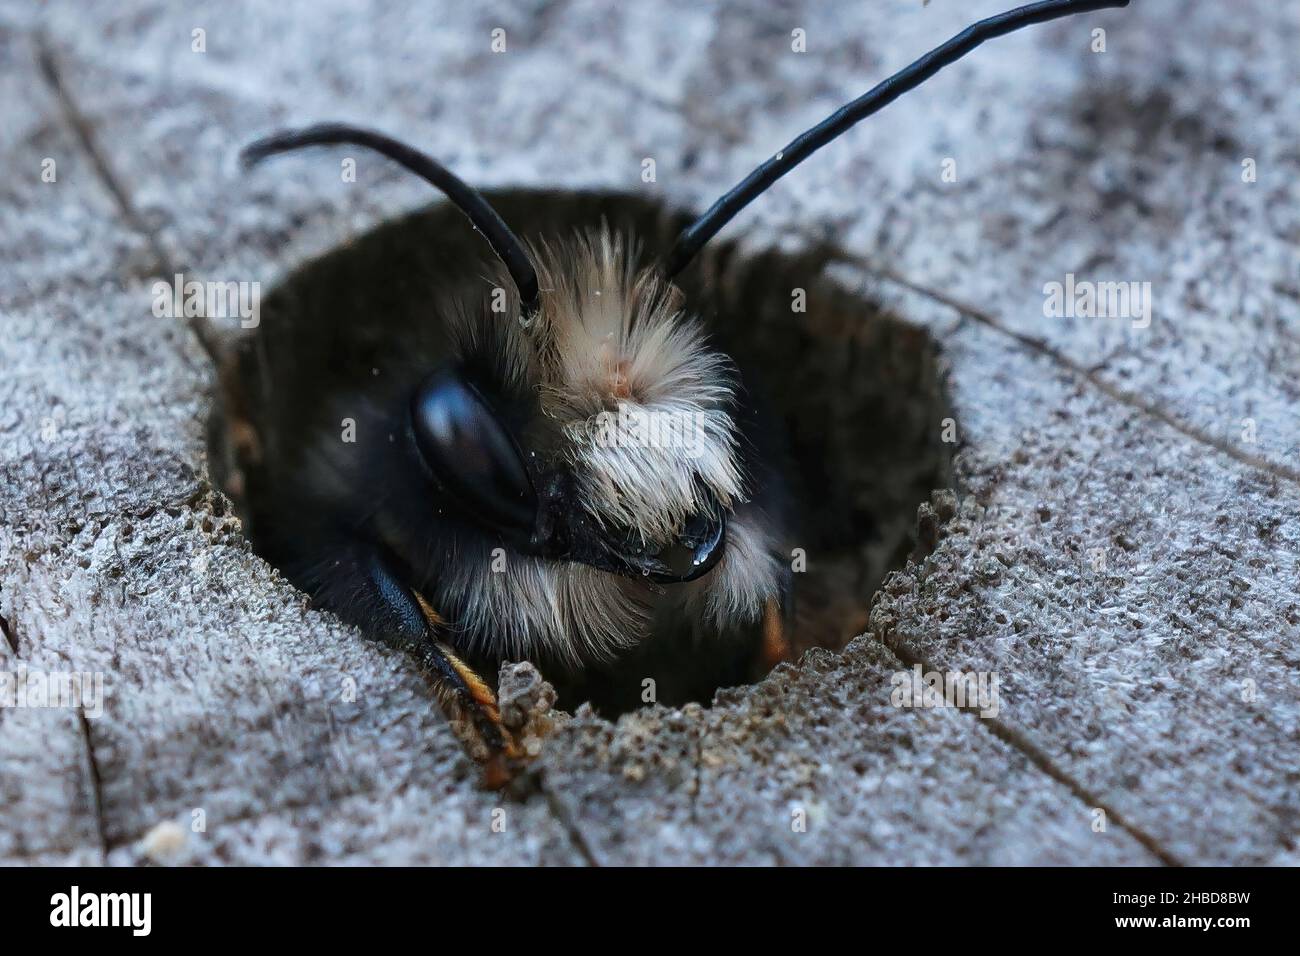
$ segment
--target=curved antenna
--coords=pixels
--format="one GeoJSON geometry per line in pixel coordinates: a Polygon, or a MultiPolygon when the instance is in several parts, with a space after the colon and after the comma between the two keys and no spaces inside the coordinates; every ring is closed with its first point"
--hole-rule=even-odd
{"type": "Polygon", "coordinates": [[[484,236],[497,256],[507,268],[519,292],[525,315],[531,315],[539,306],[538,282],[535,271],[520,241],[482,195],[431,157],[409,146],[378,132],[348,125],[328,123],[277,133],[251,143],[241,153],[241,159],[246,169],[271,156],[310,146],[343,144],[360,146],[373,150],[394,161],[423,178],[445,194],[449,200],[467,216],[474,228],[484,236]]]}
{"type": "Polygon", "coordinates": [[[701,216],[682,231],[664,264],[664,272],[670,279],[687,266],[705,243],[746,206],[801,162],[859,122],[919,85],[987,40],[1012,32],[1026,26],[1073,14],[1128,5],[1129,0],[1042,0],[979,21],[833,113],[830,117],[800,135],[718,200],[701,216]]]}

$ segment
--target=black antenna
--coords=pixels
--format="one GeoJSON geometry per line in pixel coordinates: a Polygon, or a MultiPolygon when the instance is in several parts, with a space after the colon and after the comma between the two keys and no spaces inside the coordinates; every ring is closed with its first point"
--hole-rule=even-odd
{"type": "Polygon", "coordinates": [[[819,124],[804,132],[719,199],[701,216],[681,232],[664,265],[665,274],[671,278],[688,265],[703,245],[745,207],[783,176],[819,149],[861,121],[927,80],[940,70],[973,50],[985,41],[1031,25],[1073,14],[1129,5],[1129,0],[1041,0],[979,21],[846,105],[819,124]]]}
{"type": "Polygon", "coordinates": [[[253,142],[240,153],[244,167],[251,167],[270,156],[310,146],[348,144],[372,149],[420,176],[444,193],[450,201],[468,217],[474,228],[486,238],[494,252],[507,268],[520,294],[524,315],[532,315],[539,306],[538,279],[521,242],[481,194],[432,158],[416,149],[375,131],[341,124],[320,124],[297,130],[283,131],[253,142]]]}

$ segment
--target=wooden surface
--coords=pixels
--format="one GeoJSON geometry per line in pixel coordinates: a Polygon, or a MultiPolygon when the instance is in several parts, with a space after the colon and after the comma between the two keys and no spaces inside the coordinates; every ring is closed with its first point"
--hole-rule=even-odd
{"type": "Polygon", "coordinates": [[[1152,0],[996,41],[807,162],[731,228],[757,246],[831,237],[848,252],[834,273],[934,335],[946,356],[961,442],[956,503],[940,496],[936,551],[886,584],[867,632],[839,656],[820,651],[709,708],[647,709],[612,724],[580,714],[549,740],[532,796],[506,799],[482,790],[409,663],[314,610],[249,550],[208,475],[205,438],[213,381],[210,360],[185,324],[151,314],[154,275],[274,282],[298,264],[428,199],[426,189],[378,163],[361,163],[353,184],[328,163],[286,159],[274,175],[242,176],[233,162],[238,145],[276,125],[328,118],[363,120],[423,145],[476,185],[647,190],[675,204],[704,205],[804,127],[998,3],[793,3],[780,12],[737,5],[540,3],[494,11],[471,4],[213,3],[209,9],[136,1],[0,6],[3,179],[0,186],[0,667],[103,672],[109,695],[102,718],[58,708],[0,709],[0,862],[536,862],[1195,863],[1296,863],[1300,836],[1300,415],[1300,171],[1297,6],[1260,0],[1221,4],[1152,0]],[[915,665],[1000,675],[999,716],[891,705],[892,676],[915,665]],[[1152,321],[1044,317],[1043,286],[1066,277],[1152,283],[1152,321]],[[507,52],[489,52],[493,28],[506,29],[507,52]],[[792,29],[806,30],[808,53],[790,51],[792,29]],[[641,182],[643,158],[657,159],[657,182],[641,182]],[[1107,52],[1090,52],[1094,27],[1106,29],[1107,52]],[[44,158],[56,160],[57,181],[41,182],[44,158]],[[193,29],[205,29],[206,53],[192,52],[193,29]]]}

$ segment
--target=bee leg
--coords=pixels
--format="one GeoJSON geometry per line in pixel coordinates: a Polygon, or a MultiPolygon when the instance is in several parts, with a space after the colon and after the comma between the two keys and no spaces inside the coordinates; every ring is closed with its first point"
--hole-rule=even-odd
{"type": "Polygon", "coordinates": [[[445,631],[445,622],[418,592],[402,583],[381,554],[359,548],[348,563],[362,580],[353,579],[351,592],[355,614],[347,615],[364,628],[371,629],[392,645],[412,655],[434,689],[449,720],[470,756],[485,766],[485,783],[494,788],[505,784],[511,775],[510,764],[522,754],[510,731],[502,723],[496,698],[491,688],[439,638],[445,631]]]}

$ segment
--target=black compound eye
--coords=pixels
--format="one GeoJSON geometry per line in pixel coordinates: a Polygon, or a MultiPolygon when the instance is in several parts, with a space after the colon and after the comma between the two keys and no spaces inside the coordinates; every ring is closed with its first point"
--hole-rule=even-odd
{"type": "Polygon", "coordinates": [[[458,502],[480,519],[494,526],[528,531],[533,527],[537,500],[516,444],[481,395],[456,372],[445,372],[435,375],[414,396],[411,411],[413,429],[420,452],[437,479],[458,502]]]}

